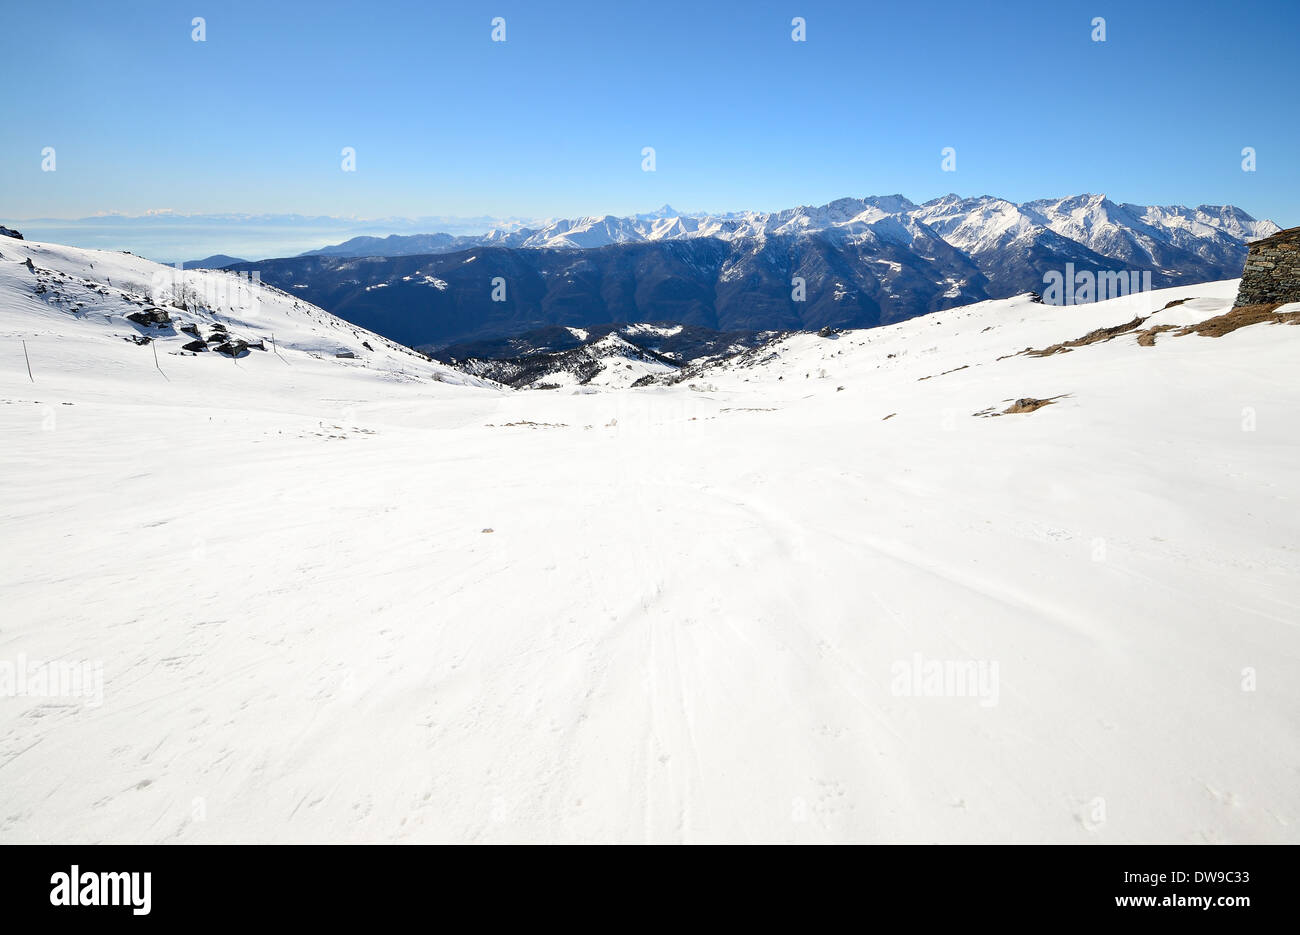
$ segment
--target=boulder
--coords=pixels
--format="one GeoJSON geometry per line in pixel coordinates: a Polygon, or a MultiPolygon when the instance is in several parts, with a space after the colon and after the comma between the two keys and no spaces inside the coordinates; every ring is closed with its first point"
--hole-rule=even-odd
{"type": "Polygon", "coordinates": [[[171,324],[170,314],[165,310],[157,307],[146,307],[140,311],[131,313],[126,316],[130,321],[143,326],[154,327],[163,327],[171,324]]]}
{"type": "Polygon", "coordinates": [[[232,339],[216,346],[215,351],[222,354],[236,358],[248,352],[248,346],[247,342],[236,339],[232,339]]]}

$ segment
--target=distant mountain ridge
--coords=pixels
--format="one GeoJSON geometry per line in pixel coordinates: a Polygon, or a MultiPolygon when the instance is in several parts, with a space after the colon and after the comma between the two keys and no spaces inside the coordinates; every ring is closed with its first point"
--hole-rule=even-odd
{"type": "MultiPolygon", "coordinates": [[[[803,206],[770,213],[681,214],[666,204],[656,211],[627,217],[595,216],[556,220],[541,228],[496,229],[481,235],[424,234],[356,237],[339,244],[305,252],[301,256],[394,256],[452,252],[485,245],[520,248],[583,249],[614,244],[711,237],[727,240],[776,236],[822,236],[851,242],[876,238],[909,238],[915,235],[913,222],[924,223],[955,247],[975,253],[986,252],[1015,239],[1032,238],[1048,230],[1110,256],[1105,248],[1122,240],[1215,248],[1227,241],[1244,242],[1272,234],[1281,229],[1271,221],[1259,221],[1234,206],[1149,206],[1113,203],[1103,195],[1088,194],[1016,204],[993,196],[966,198],[950,194],[919,205],[898,195],[842,198],[821,206],[803,206]]],[[[1141,249],[1127,251],[1133,258],[1144,254],[1141,249]]]]}
{"type": "Polygon", "coordinates": [[[404,344],[436,347],[514,335],[552,326],[671,321],[727,333],[877,326],[964,304],[1043,290],[1046,272],[1148,271],[1154,289],[1237,278],[1245,261],[1247,241],[1272,234],[1280,228],[1231,206],[1149,206],[1117,204],[1099,194],[1016,204],[1001,198],[945,196],[919,205],[900,195],[840,199],[818,207],[721,215],[682,215],[668,206],[636,217],[561,219],[538,229],[499,230],[473,237],[432,234],[361,239],[304,256],[231,265],[231,269],[259,270],[262,280],[404,344]]]}
{"type": "Polygon", "coordinates": [[[220,269],[233,264],[249,262],[245,259],[224,254],[215,254],[198,260],[186,261],[181,265],[187,269],[220,269]]]}

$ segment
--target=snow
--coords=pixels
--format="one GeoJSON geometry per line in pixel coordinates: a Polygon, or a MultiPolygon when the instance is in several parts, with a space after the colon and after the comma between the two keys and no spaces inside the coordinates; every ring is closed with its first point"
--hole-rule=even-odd
{"type": "Polygon", "coordinates": [[[1300,825],[1300,571],[1298,326],[1260,324],[1217,338],[1163,334],[1148,348],[1129,335],[1041,359],[1017,354],[1143,315],[1172,324],[1202,321],[1231,305],[1235,281],[1061,309],[1017,299],[981,303],[870,331],[795,336],[666,388],[508,393],[423,360],[287,295],[265,289],[256,313],[215,312],[235,332],[276,334],[280,354],[177,356],[184,335],[155,341],[165,378],[120,312],[157,268],[135,257],[0,240],[0,601],[0,658],[102,663],[102,700],[0,696],[0,841],[725,841],[1292,842],[1300,825]],[[63,305],[37,294],[25,257],[65,277],[63,305]],[[974,416],[1025,396],[1062,398],[1030,415],[974,416]],[[933,663],[951,678],[936,697],[916,676],[933,663]],[[984,679],[952,686],[966,662],[984,679]]]}
{"type": "Polygon", "coordinates": [[[625,334],[632,335],[651,334],[662,337],[671,337],[681,333],[682,325],[656,325],[645,323],[633,323],[625,326],[620,330],[625,334]]]}
{"type": "MultiPolygon", "coordinates": [[[[1016,241],[1030,241],[1046,229],[1103,252],[1123,248],[1131,240],[1150,262],[1153,245],[1168,242],[1199,252],[1208,245],[1221,250],[1225,244],[1266,236],[1280,229],[1269,220],[1256,221],[1231,206],[1169,207],[1116,204],[1096,193],[1016,204],[990,195],[964,199],[952,194],[918,206],[901,195],[841,198],[822,206],[803,206],[770,213],[750,211],[719,215],[702,214],[661,216],[661,212],[624,217],[606,216],[556,220],[537,230],[520,230],[506,240],[517,247],[585,249],[619,243],[714,237],[730,240],[749,238],[761,241],[768,236],[823,236],[838,242],[907,245],[937,236],[974,257],[1001,249],[1016,241]]],[[[499,235],[484,240],[499,241],[499,235]]]]}
{"type": "MultiPolygon", "coordinates": [[[[345,350],[357,354],[365,380],[428,380],[486,387],[487,383],[440,364],[279,290],[222,271],[177,270],[128,254],[3,239],[0,245],[0,340],[26,341],[37,379],[84,379],[103,390],[100,370],[106,367],[120,372],[152,371],[154,380],[163,381],[150,352],[123,339],[139,335],[153,337],[165,376],[178,378],[166,387],[168,393],[202,395],[215,388],[204,385],[213,376],[223,388],[235,367],[252,366],[248,359],[233,360],[211,352],[185,357],[181,348],[194,337],[179,330],[181,323],[192,323],[205,332],[220,324],[234,337],[267,342],[267,360],[257,351],[256,381],[247,388],[256,399],[281,391],[285,371],[261,365],[278,356],[277,367],[295,367],[290,383],[319,377],[328,384],[340,378],[339,363],[317,361],[345,350]],[[124,317],[158,303],[171,315],[173,327],[161,330],[138,326],[124,317]],[[182,310],[171,303],[182,287],[201,298],[205,307],[195,311],[182,310]],[[23,264],[28,256],[36,269],[30,273],[23,264]]],[[[123,390],[140,389],[129,383],[123,390]]]]}
{"type": "MultiPolygon", "coordinates": [[[[593,375],[580,376],[572,366],[546,374],[534,381],[524,389],[555,389],[581,387],[612,389],[627,388],[645,376],[662,376],[675,373],[676,368],[650,356],[615,332],[610,332],[598,340],[576,351],[584,357],[597,363],[599,367],[593,375]]],[[[587,340],[585,332],[578,340],[587,340]]],[[[579,329],[570,328],[571,333],[579,329]]]]}

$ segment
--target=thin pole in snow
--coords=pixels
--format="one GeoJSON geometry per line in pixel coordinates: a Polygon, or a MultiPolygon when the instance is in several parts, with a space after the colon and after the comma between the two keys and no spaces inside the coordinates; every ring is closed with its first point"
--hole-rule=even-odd
{"type": "Polygon", "coordinates": [[[163,377],[170,382],[165,373],[161,369],[156,350],[156,341],[151,341],[150,344],[153,351],[156,367],[163,377]]]}
{"type": "Polygon", "coordinates": [[[279,354],[277,346],[275,340],[273,332],[270,337],[273,349],[276,356],[288,365],[290,365],[288,361],[279,354]]]}
{"type": "Polygon", "coordinates": [[[31,371],[30,360],[24,339],[22,343],[25,358],[30,381],[34,383],[34,378],[31,371]]]}

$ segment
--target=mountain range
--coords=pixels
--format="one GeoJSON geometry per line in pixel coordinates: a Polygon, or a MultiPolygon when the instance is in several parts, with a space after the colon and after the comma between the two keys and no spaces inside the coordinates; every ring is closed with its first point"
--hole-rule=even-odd
{"type": "Polygon", "coordinates": [[[974,253],[986,253],[1013,240],[1032,239],[1048,230],[1107,255],[1124,240],[1130,243],[1126,255],[1155,261],[1156,255],[1136,243],[1152,248],[1162,243],[1192,248],[1194,252],[1221,243],[1218,233],[1232,240],[1247,240],[1269,235],[1279,228],[1270,221],[1258,221],[1234,206],[1148,206],[1113,203],[1103,195],[1084,195],[1016,204],[990,195],[964,199],[954,193],[919,205],[897,194],[862,198],[842,198],[822,206],[802,206],[777,212],[679,213],[667,204],[655,211],[626,217],[608,215],[555,220],[539,228],[517,227],[496,229],[481,235],[424,234],[356,237],[344,242],[299,254],[348,257],[413,255],[457,251],[479,246],[583,249],[617,244],[712,237],[728,240],[790,235],[819,235],[838,240],[856,241],[881,236],[898,238],[913,232],[909,220],[925,223],[952,245],[974,253]]]}
{"type": "Polygon", "coordinates": [[[669,321],[721,331],[814,330],[824,327],[873,327],[964,304],[1041,290],[1048,271],[1149,271],[1154,289],[1237,277],[1249,242],[1280,229],[1231,206],[1149,206],[1118,204],[1099,194],[1017,204],[991,195],[965,199],[952,194],[919,205],[900,195],[839,199],[772,213],[684,215],[669,208],[630,217],[588,217],[478,235],[427,234],[355,239],[299,257],[234,264],[229,269],[258,270],[264,281],[406,345],[435,347],[512,335],[550,326],[583,326],[604,322],[669,321]]]}

